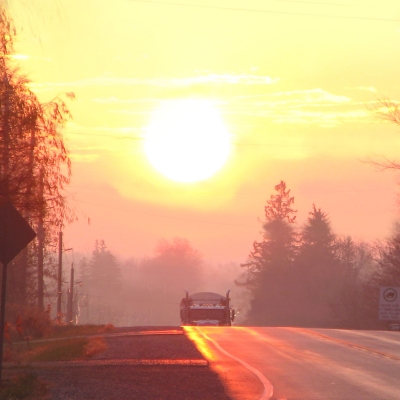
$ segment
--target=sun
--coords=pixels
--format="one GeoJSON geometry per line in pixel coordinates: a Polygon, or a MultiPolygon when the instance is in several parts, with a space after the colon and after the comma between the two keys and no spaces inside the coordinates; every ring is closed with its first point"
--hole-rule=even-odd
{"type": "Polygon", "coordinates": [[[177,100],[165,100],[155,109],[150,122],[146,129],[144,146],[147,157],[155,169],[165,176],[172,180],[182,182],[194,182],[204,180],[210,177],[224,165],[229,155],[231,146],[230,135],[217,109],[212,101],[200,99],[179,99],[177,100]]]}

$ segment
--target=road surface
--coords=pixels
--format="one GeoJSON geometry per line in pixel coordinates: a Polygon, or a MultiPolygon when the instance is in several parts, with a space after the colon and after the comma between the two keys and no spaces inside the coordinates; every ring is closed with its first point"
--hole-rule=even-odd
{"type": "Polygon", "coordinates": [[[187,334],[196,344],[199,349],[225,382],[232,398],[243,400],[277,399],[298,400],[344,400],[348,399],[377,400],[400,400],[400,332],[378,331],[355,331],[345,330],[266,327],[185,327],[187,334]]]}

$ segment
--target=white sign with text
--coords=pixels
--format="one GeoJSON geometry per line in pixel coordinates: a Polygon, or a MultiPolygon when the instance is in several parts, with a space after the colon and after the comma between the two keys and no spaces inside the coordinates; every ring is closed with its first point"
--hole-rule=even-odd
{"type": "Polygon", "coordinates": [[[379,319],[382,320],[396,321],[400,320],[400,287],[381,287],[380,290],[379,315],[379,319]]]}

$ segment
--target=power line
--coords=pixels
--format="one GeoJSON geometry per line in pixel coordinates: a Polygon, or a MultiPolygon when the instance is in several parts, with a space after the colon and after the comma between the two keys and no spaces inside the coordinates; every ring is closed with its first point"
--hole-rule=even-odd
{"type": "Polygon", "coordinates": [[[184,218],[157,214],[145,212],[129,209],[124,209],[110,206],[104,205],[88,202],[77,200],[75,199],[76,202],[85,204],[92,205],[105,208],[117,210],[118,211],[129,212],[156,217],[163,218],[167,218],[176,220],[196,222],[197,223],[202,223],[216,225],[221,225],[241,227],[248,226],[250,225],[225,223],[210,221],[201,220],[189,218],[184,218]]]}
{"type": "Polygon", "coordinates": [[[359,7],[359,5],[357,4],[333,3],[329,3],[313,1],[293,0],[274,0],[277,2],[285,2],[303,4],[323,5],[323,6],[327,5],[328,6],[335,6],[354,7],[359,7]]]}
{"type": "MultiPolygon", "coordinates": [[[[213,221],[200,220],[191,218],[177,217],[172,216],[168,215],[157,214],[146,212],[129,209],[125,209],[99,204],[77,200],[75,199],[76,202],[84,204],[92,205],[115,210],[120,211],[146,215],[154,217],[162,218],[166,218],[183,221],[189,221],[197,223],[209,224],[216,225],[227,226],[246,227],[250,227],[250,225],[243,224],[225,223],[213,221]]],[[[361,192],[365,192],[372,191],[369,189],[362,189],[358,190],[339,190],[333,191],[315,192],[318,193],[338,193],[361,192]]],[[[265,195],[265,193],[259,193],[265,195]]]]}
{"type": "MultiPolygon", "coordinates": [[[[195,8],[212,9],[219,10],[238,11],[242,12],[263,13],[283,15],[291,15],[309,17],[334,18],[341,19],[364,20],[378,21],[391,22],[400,22],[400,19],[388,18],[364,17],[337,15],[322,14],[306,13],[292,12],[278,11],[259,9],[238,8],[234,7],[212,6],[203,5],[197,4],[190,4],[171,2],[158,1],[136,0],[130,0],[128,1],[149,4],[153,4],[184,7],[195,8]]],[[[314,4],[324,4],[322,3],[311,3],[314,4]]],[[[329,5],[337,5],[333,3],[329,5]]]]}

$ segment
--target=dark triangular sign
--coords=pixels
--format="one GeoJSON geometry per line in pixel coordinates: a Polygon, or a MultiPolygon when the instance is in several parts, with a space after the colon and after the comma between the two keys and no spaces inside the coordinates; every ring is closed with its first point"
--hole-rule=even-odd
{"type": "Polygon", "coordinates": [[[0,260],[4,265],[9,263],[36,235],[36,234],[27,222],[19,213],[12,204],[7,203],[0,207],[0,260]]]}

